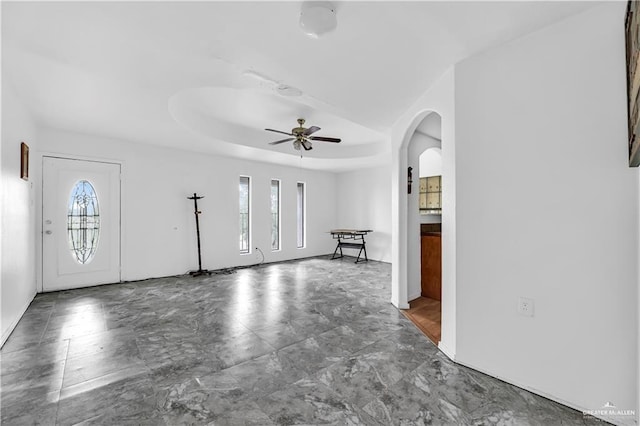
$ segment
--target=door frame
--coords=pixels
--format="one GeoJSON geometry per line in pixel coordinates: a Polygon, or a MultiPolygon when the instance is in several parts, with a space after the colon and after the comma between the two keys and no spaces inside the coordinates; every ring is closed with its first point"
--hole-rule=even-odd
{"type": "Polygon", "coordinates": [[[37,168],[32,168],[31,172],[33,173],[34,181],[38,183],[34,196],[35,198],[31,204],[36,210],[36,293],[43,293],[43,239],[44,235],[43,230],[43,200],[44,168],[43,166],[45,157],[55,158],[67,160],[76,160],[120,165],[120,202],[119,211],[120,215],[119,232],[119,282],[123,282],[123,273],[124,249],[123,240],[125,233],[125,221],[123,216],[125,200],[125,185],[123,184],[126,170],[124,161],[116,159],[54,152],[43,151],[37,153],[37,168]]]}

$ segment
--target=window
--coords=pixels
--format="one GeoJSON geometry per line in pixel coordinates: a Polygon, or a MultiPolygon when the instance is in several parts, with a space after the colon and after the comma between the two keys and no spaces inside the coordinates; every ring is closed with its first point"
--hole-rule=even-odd
{"type": "Polygon", "coordinates": [[[242,175],[239,182],[239,228],[240,232],[239,237],[239,243],[240,253],[250,253],[250,178],[242,175]]]}
{"type": "Polygon", "coordinates": [[[305,246],[305,183],[299,181],[297,184],[297,248],[304,248],[305,246]]]}
{"type": "Polygon", "coordinates": [[[271,182],[271,249],[275,251],[280,249],[280,181],[275,179],[274,178],[271,182]]]}
{"type": "Polygon", "coordinates": [[[81,264],[87,264],[92,260],[97,248],[100,230],[100,220],[98,200],[94,188],[91,183],[86,180],[80,180],[73,187],[68,204],[67,226],[69,243],[74,259],[81,264]]]}

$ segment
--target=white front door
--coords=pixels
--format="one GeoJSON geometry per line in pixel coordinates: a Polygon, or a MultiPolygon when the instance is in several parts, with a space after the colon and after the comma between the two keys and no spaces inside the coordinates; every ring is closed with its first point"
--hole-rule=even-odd
{"type": "Polygon", "coordinates": [[[51,291],[89,286],[120,281],[120,164],[49,157],[43,157],[43,291],[51,291]]]}

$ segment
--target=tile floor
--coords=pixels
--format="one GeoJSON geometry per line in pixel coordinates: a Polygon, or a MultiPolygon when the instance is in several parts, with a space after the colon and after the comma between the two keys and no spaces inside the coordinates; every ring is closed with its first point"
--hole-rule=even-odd
{"type": "Polygon", "coordinates": [[[358,424],[373,425],[471,424],[576,425],[594,423],[580,413],[451,362],[389,302],[391,265],[377,262],[354,264],[349,257],[334,261],[321,257],[242,269],[233,274],[194,278],[181,276],[38,295],[3,348],[1,354],[1,422],[7,425],[37,424],[164,425],[201,424],[230,425],[358,424]]]}

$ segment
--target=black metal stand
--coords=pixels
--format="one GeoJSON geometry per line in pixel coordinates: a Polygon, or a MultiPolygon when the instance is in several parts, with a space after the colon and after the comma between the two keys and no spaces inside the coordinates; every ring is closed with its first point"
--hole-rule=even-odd
{"type": "Polygon", "coordinates": [[[345,248],[359,249],[358,255],[355,263],[365,262],[368,261],[364,236],[369,232],[374,232],[371,230],[331,230],[332,237],[338,241],[331,260],[344,257],[342,249],[345,248]],[[361,261],[361,256],[364,252],[364,259],[361,261]],[[338,249],[341,255],[337,256],[338,249]],[[352,240],[350,241],[343,241],[345,240],[352,240]]]}
{"type": "Polygon", "coordinates": [[[194,192],[193,197],[188,197],[188,199],[194,200],[194,211],[196,223],[197,240],[198,254],[198,261],[199,267],[197,271],[190,271],[189,274],[195,277],[203,275],[210,275],[211,271],[202,269],[201,254],[200,230],[199,227],[199,216],[202,212],[198,210],[197,201],[205,197],[199,196],[194,192]]]}

